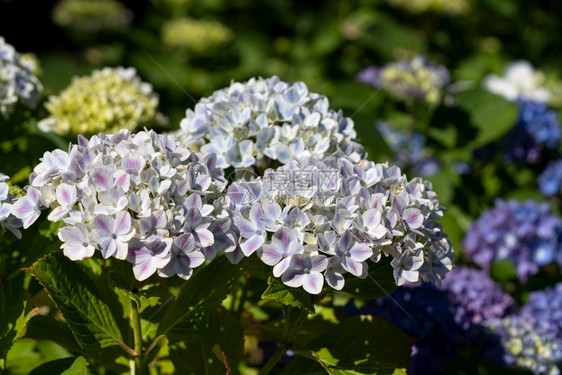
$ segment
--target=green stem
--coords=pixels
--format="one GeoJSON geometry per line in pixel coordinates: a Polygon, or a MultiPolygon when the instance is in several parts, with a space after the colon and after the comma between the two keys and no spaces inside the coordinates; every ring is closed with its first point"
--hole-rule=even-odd
{"type": "Polygon", "coordinates": [[[133,328],[134,342],[134,350],[136,355],[134,357],[135,367],[136,371],[136,375],[144,375],[145,371],[142,359],[143,349],[141,322],[139,311],[139,307],[135,301],[131,301],[131,317],[130,315],[132,330],[133,328]]]}
{"type": "Polygon", "coordinates": [[[305,310],[301,310],[298,316],[291,327],[288,328],[289,324],[289,320],[291,309],[289,309],[286,316],[286,327],[284,337],[279,347],[273,355],[259,372],[258,375],[268,375],[269,373],[277,364],[283,357],[287,351],[289,346],[296,337],[301,326],[306,319],[308,314],[305,310]]]}

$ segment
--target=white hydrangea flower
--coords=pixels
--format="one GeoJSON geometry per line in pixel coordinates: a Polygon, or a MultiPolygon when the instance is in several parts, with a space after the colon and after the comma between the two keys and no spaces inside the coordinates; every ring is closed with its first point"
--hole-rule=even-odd
{"type": "Polygon", "coordinates": [[[7,119],[18,102],[22,103],[29,108],[33,108],[36,106],[43,88],[38,78],[34,75],[35,63],[33,59],[26,58],[15,51],[14,47],[6,43],[3,37],[0,36],[0,113],[7,119]]]}
{"type": "Polygon", "coordinates": [[[22,221],[11,214],[12,207],[16,199],[10,192],[9,186],[6,182],[10,178],[6,175],[0,172],[0,227],[10,230],[18,239],[21,239],[21,233],[18,228],[22,227],[23,224],[22,221]]]}
{"type": "Polygon", "coordinates": [[[112,135],[100,134],[89,139],[79,136],[78,144],[70,146],[68,152],[58,150],[47,152],[31,174],[26,196],[19,199],[11,208],[11,213],[22,221],[26,229],[39,217],[41,208],[52,209],[47,219],[66,223],[58,232],[65,255],[74,261],[90,257],[98,250],[104,258],[126,259],[132,263],[135,277],[141,281],[156,273],[165,278],[176,274],[184,278],[190,277],[192,269],[201,265],[209,254],[208,247],[218,242],[215,251],[233,252],[238,248],[237,235],[217,213],[222,213],[226,207],[226,200],[221,193],[227,184],[222,171],[215,166],[215,158],[211,156],[199,157],[177,143],[169,136],[156,134],[152,131],[145,131],[134,134],[124,130],[112,135]],[[228,245],[225,237],[232,240],[228,245]]]}
{"type": "Polygon", "coordinates": [[[288,286],[301,287],[313,294],[319,294],[325,282],[334,289],[341,290],[345,283],[345,273],[362,278],[367,277],[369,262],[379,262],[382,256],[390,256],[397,286],[407,282],[429,281],[439,284],[444,275],[453,268],[454,253],[450,242],[442,231],[441,225],[442,209],[430,182],[417,178],[408,181],[398,167],[364,161],[355,163],[348,159],[332,157],[319,161],[311,157],[292,162],[275,169],[266,170],[263,176],[250,181],[233,182],[228,189],[234,224],[239,228],[241,248],[247,257],[255,252],[264,263],[274,267],[272,272],[288,286]]]}
{"type": "Polygon", "coordinates": [[[320,159],[333,154],[346,155],[357,162],[364,155],[362,147],[354,141],[356,134],[352,120],[343,116],[342,112],[329,109],[328,98],[315,93],[311,93],[303,82],[287,83],[275,76],[267,79],[253,78],[244,83],[233,82],[229,87],[215,92],[212,96],[200,100],[194,110],[188,109],[185,117],[180,123],[181,129],[174,134],[183,144],[190,145],[197,141],[203,153],[213,153],[217,155],[217,166],[224,167],[246,168],[255,165],[268,167],[273,159],[285,164],[296,158],[311,157],[320,159]]]}
{"type": "Polygon", "coordinates": [[[529,100],[537,102],[549,103],[551,99],[551,95],[550,91],[543,87],[544,79],[544,75],[540,72],[535,70],[531,64],[527,61],[522,60],[510,63],[505,67],[503,78],[494,74],[488,75],[483,82],[483,86],[486,90],[499,95],[511,101],[518,99],[529,100]]]}

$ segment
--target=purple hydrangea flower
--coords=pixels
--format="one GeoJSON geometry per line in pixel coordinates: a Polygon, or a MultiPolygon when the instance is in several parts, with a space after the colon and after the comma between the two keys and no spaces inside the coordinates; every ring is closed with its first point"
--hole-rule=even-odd
{"type": "Polygon", "coordinates": [[[531,293],[528,300],[521,309],[521,315],[530,319],[536,320],[536,325],[544,332],[557,339],[558,345],[562,351],[562,283],[555,284],[555,286],[531,293]]]}
{"type": "Polygon", "coordinates": [[[277,230],[274,234],[270,243],[264,245],[263,248],[258,255],[265,264],[273,266],[273,274],[275,277],[279,277],[287,271],[292,256],[296,254],[304,254],[304,247],[299,242],[294,231],[284,227],[277,230]]]}
{"type": "Polygon", "coordinates": [[[366,277],[365,266],[363,262],[370,258],[374,254],[371,248],[365,244],[361,243],[354,243],[352,233],[348,230],[346,230],[337,243],[335,249],[335,253],[339,258],[343,268],[350,273],[358,277],[366,277]]]}
{"type": "Polygon", "coordinates": [[[469,329],[471,325],[483,324],[483,322],[502,317],[513,310],[514,306],[514,302],[509,294],[505,293],[499,284],[490,279],[485,272],[479,270],[463,267],[456,267],[447,276],[443,281],[441,289],[446,291],[450,303],[457,307],[454,312],[454,321],[464,329],[469,329]]]}
{"type": "Polygon", "coordinates": [[[550,263],[558,262],[562,264],[560,256],[562,245],[562,220],[552,213],[547,203],[539,204],[532,200],[521,202],[515,200],[505,201],[497,199],[493,208],[483,213],[470,227],[463,241],[466,259],[478,265],[486,270],[490,269],[492,262],[507,259],[512,263],[516,270],[520,282],[524,282],[539,271],[540,267],[550,263]]]}
{"type": "MultiPolygon", "coordinates": [[[[142,241],[136,239],[129,244],[127,258],[133,265],[133,272],[137,280],[142,281],[146,279],[156,272],[158,269],[162,269],[169,264],[171,256],[171,251],[172,239],[168,238],[160,239],[154,238],[147,241],[142,241]]],[[[184,274],[188,274],[189,272],[185,270],[181,270],[184,274]]]]}

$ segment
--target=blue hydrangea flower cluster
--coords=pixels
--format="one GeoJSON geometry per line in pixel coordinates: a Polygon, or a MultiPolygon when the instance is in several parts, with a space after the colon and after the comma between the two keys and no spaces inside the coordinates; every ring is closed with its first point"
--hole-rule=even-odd
{"type": "Polygon", "coordinates": [[[321,159],[330,155],[345,155],[357,162],[364,156],[363,148],[353,140],[357,137],[352,119],[343,116],[342,111],[330,110],[328,99],[324,96],[310,92],[304,82],[287,83],[274,76],[267,79],[253,78],[244,83],[234,82],[227,88],[217,91],[211,96],[200,100],[196,105],[195,110],[187,109],[185,118],[180,123],[181,129],[174,134],[183,144],[192,147],[199,145],[203,153],[213,153],[217,155],[217,167],[224,168],[231,166],[238,168],[247,168],[255,165],[265,167],[271,166],[270,161],[278,161],[285,164],[294,159],[306,157],[313,157],[321,159]]]}
{"type": "Polygon", "coordinates": [[[21,239],[21,233],[18,228],[22,226],[22,221],[11,214],[12,205],[16,201],[16,197],[10,194],[10,189],[8,183],[6,182],[10,178],[6,175],[0,172],[0,227],[6,229],[10,230],[18,239],[21,239]]]}
{"type": "Polygon", "coordinates": [[[482,356],[501,357],[501,347],[497,337],[489,334],[484,324],[488,321],[502,318],[514,311],[514,303],[509,295],[483,271],[461,267],[457,267],[444,278],[442,287],[438,287],[430,284],[408,285],[398,289],[391,296],[368,301],[357,312],[363,314],[372,314],[391,321],[417,340],[412,355],[408,373],[417,374],[425,374],[436,373],[445,360],[458,356],[458,349],[465,345],[475,344],[480,347],[482,356]]]}
{"type": "Polygon", "coordinates": [[[560,375],[560,369],[559,365],[562,360],[562,349],[560,336],[554,336],[549,332],[542,329],[537,319],[526,314],[516,314],[503,319],[488,324],[492,331],[500,336],[502,346],[504,351],[503,355],[503,359],[506,364],[514,366],[528,370],[537,375],[560,375]]]}
{"type": "Polygon", "coordinates": [[[416,174],[427,177],[433,175],[439,171],[441,167],[439,161],[430,155],[428,149],[425,147],[426,139],[424,135],[415,131],[409,132],[404,132],[394,129],[386,123],[380,121],[376,123],[376,127],[395,156],[390,162],[402,168],[409,168],[416,174]]]}
{"type": "Polygon", "coordinates": [[[535,275],[539,271],[540,267],[550,263],[562,264],[562,220],[552,213],[547,203],[539,204],[533,200],[529,200],[521,202],[514,200],[505,201],[497,199],[493,208],[483,213],[470,227],[463,241],[466,259],[478,265],[484,269],[489,270],[493,262],[508,259],[514,265],[519,280],[523,283],[531,276],[535,275]]]}
{"type": "Polygon", "coordinates": [[[3,37],[0,37],[0,113],[7,119],[18,102],[22,103],[26,106],[32,108],[36,106],[43,88],[39,80],[34,74],[36,68],[34,59],[20,55],[11,45],[6,43],[3,37]]]}
{"type": "Polygon", "coordinates": [[[397,98],[407,100],[411,99],[426,102],[432,104],[438,103],[443,96],[445,88],[449,83],[450,77],[448,70],[444,66],[432,63],[422,56],[416,56],[411,59],[390,63],[381,68],[375,67],[369,67],[360,72],[357,76],[357,80],[364,83],[372,85],[378,88],[387,90],[397,98]]]}
{"type": "Polygon", "coordinates": [[[538,183],[541,193],[547,196],[554,196],[562,193],[561,189],[562,187],[562,160],[558,160],[549,163],[546,168],[543,172],[538,178],[538,183]]]}
{"type": "Polygon", "coordinates": [[[519,107],[519,115],[517,123],[508,138],[513,140],[507,155],[508,159],[520,160],[532,164],[539,161],[545,148],[552,150],[556,149],[560,142],[560,126],[559,115],[557,111],[549,108],[546,103],[526,100],[516,100],[519,107]]]}

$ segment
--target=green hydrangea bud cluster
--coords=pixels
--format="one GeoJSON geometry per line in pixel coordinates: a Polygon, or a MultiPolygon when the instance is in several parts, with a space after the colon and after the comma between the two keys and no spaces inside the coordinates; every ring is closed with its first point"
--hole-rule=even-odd
{"type": "Polygon", "coordinates": [[[132,12],[121,3],[115,0],[61,0],[55,7],[52,14],[53,21],[60,26],[79,31],[90,33],[96,33],[102,31],[114,31],[126,28],[130,23],[132,19],[132,12]]]}
{"type": "Polygon", "coordinates": [[[132,130],[137,127],[148,126],[157,120],[158,95],[153,92],[151,85],[140,80],[134,68],[125,68],[121,67],[113,68],[107,67],[101,70],[96,70],[89,76],[74,78],[71,84],[57,96],[51,96],[45,105],[50,113],[49,117],[39,122],[39,128],[43,131],[47,132],[51,131],[64,136],[89,135],[101,132],[114,133],[122,129],[132,130]]]}
{"type": "Polygon", "coordinates": [[[164,24],[161,30],[161,37],[164,44],[171,48],[179,48],[196,53],[202,53],[219,47],[225,45],[233,39],[234,35],[233,31],[226,26],[216,21],[209,21],[197,20],[190,18],[183,18],[179,19],[173,19],[164,24]]]}

